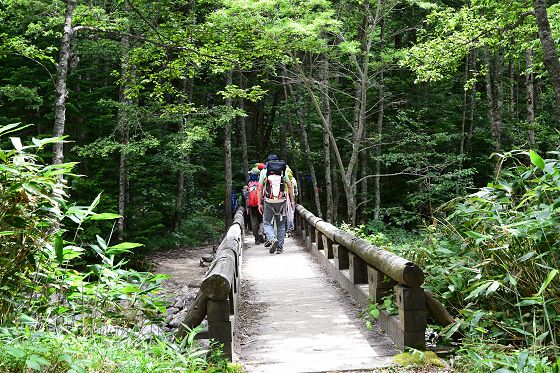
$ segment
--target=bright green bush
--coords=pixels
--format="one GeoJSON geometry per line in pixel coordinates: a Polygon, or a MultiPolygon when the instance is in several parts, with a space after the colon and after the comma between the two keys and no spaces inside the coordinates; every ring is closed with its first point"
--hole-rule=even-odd
{"type": "Polygon", "coordinates": [[[560,282],[557,277],[560,266],[560,162],[557,158],[543,159],[534,152],[513,151],[499,156],[503,168],[494,181],[475,193],[452,201],[440,208],[437,223],[427,227],[418,235],[403,234],[399,231],[381,230],[373,224],[360,227],[356,232],[376,244],[416,262],[426,273],[425,287],[434,292],[457,318],[455,323],[440,331],[440,337],[448,338],[456,332],[464,334],[462,355],[465,369],[483,372],[501,368],[516,371],[512,366],[519,363],[521,371],[533,371],[540,365],[543,371],[552,371],[552,361],[556,361],[560,352],[558,345],[560,333],[560,282]]]}
{"type": "Polygon", "coordinates": [[[219,354],[214,354],[207,360],[208,350],[196,345],[193,333],[183,340],[175,343],[160,339],[143,339],[135,335],[115,336],[92,334],[85,336],[47,332],[33,332],[23,328],[0,328],[0,372],[19,372],[31,370],[46,372],[91,372],[106,373],[113,372],[148,373],[160,371],[169,372],[173,371],[184,372],[236,372],[237,368],[220,358],[219,354]]]}

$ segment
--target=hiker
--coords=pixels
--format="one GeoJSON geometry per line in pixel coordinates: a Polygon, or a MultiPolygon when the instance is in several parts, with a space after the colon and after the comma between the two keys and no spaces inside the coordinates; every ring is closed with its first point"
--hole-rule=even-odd
{"type": "Polygon", "coordinates": [[[272,254],[276,253],[279,254],[283,253],[283,248],[285,235],[286,217],[286,201],[288,200],[292,209],[295,205],[292,184],[286,172],[286,162],[278,159],[274,153],[268,156],[267,167],[261,170],[259,182],[259,191],[258,195],[259,201],[258,208],[263,216],[264,228],[267,240],[264,247],[270,247],[269,252],[272,254]],[[275,223],[275,227],[273,227],[273,218],[275,223]]]}
{"type": "MultiPolygon", "coordinates": [[[[250,216],[252,232],[255,240],[255,244],[257,245],[264,242],[264,235],[259,231],[260,226],[262,223],[262,217],[258,209],[259,201],[258,195],[259,191],[259,181],[260,173],[259,164],[252,168],[249,172],[249,182],[247,186],[247,193],[246,206],[249,217],[250,216]]],[[[263,163],[261,169],[265,166],[263,163]]]]}
{"type": "Polygon", "coordinates": [[[286,172],[292,184],[293,190],[293,204],[288,194],[287,198],[288,198],[286,205],[286,232],[288,237],[291,237],[295,227],[294,220],[295,208],[291,206],[295,206],[295,200],[298,194],[297,183],[296,179],[294,176],[292,171],[289,166],[286,166],[286,172]]]}
{"type": "Polygon", "coordinates": [[[232,217],[234,217],[237,210],[238,204],[238,198],[234,188],[232,188],[231,195],[231,211],[232,217]]]}

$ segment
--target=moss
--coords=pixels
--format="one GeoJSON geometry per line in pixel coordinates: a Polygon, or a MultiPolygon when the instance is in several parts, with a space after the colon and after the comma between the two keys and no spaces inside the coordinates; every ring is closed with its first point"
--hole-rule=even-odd
{"type": "Polygon", "coordinates": [[[445,367],[445,365],[441,359],[432,351],[416,351],[411,353],[407,352],[399,354],[393,357],[393,361],[397,364],[404,366],[426,366],[445,367]]]}

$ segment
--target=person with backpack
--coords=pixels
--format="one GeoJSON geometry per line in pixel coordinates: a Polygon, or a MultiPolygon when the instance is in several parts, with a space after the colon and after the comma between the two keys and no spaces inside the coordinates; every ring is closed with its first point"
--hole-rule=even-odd
{"type": "Polygon", "coordinates": [[[279,254],[283,253],[283,248],[285,235],[286,219],[286,205],[288,198],[293,209],[295,205],[292,184],[286,172],[286,162],[280,159],[274,154],[268,155],[268,161],[265,168],[261,170],[259,182],[258,205],[259,211],[263,216],[264,228],[267,240],[266,246],[270,246],[269,252],[272,254],[276,253],[279,254]],[[273,226],[273,219],[275,223],[276,229],[273,226]]]}
{"type": "Polygon", "coordinates": [[[257,245],[264,242],[264,238],[262,232],[260,232],[260,226],[262,223],[262,216],[259,211],[258,206],[259,203],[258,194],[260,171],[264,166],[264,164],[257,164],[249,173],[249,181],[247,186],[247,191],[246,206],[248,214],[250,218],[252,232],[255,240],[255,244],[257,245]]]}

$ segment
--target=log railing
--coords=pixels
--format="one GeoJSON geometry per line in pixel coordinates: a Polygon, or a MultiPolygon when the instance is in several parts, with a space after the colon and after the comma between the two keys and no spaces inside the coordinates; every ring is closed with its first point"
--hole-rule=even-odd
{"type": "Polygon", "coordinates": [[[208,330],[207,337],[214,340],[223,346],[223,354],[231,361],[233,353],[233,336],[235,324],[235,318],[238,302],[238,296],[240,288],[240,272],[243,246],[244,208],[240,206],[235,215],[233,223],[229,228],[225,237],[217,249],[215,257],[202,283],[193,305],[189,310],[178,332],[178,336],[184,336],[189,328],[193,328],[201,324],[206,317],[208,323],[208,330]]]}
{"type": "Polygon", "coordinates": [[[387,310],[380,310],[379,324],[399,348],[409,347],[424,349],[427,312],[425,291],[421,286],[424,280],[424,273],[417,265],[390,252],[341,230],[317,217],[300,205],[296,206],[296,233],[303,238],[308,249],[323,262],[328,272],[360,303],[365,307],[371,302],[380,303],[381,299],[394,291],[398,310],[398,317],[392,316],[387,310]]]}

